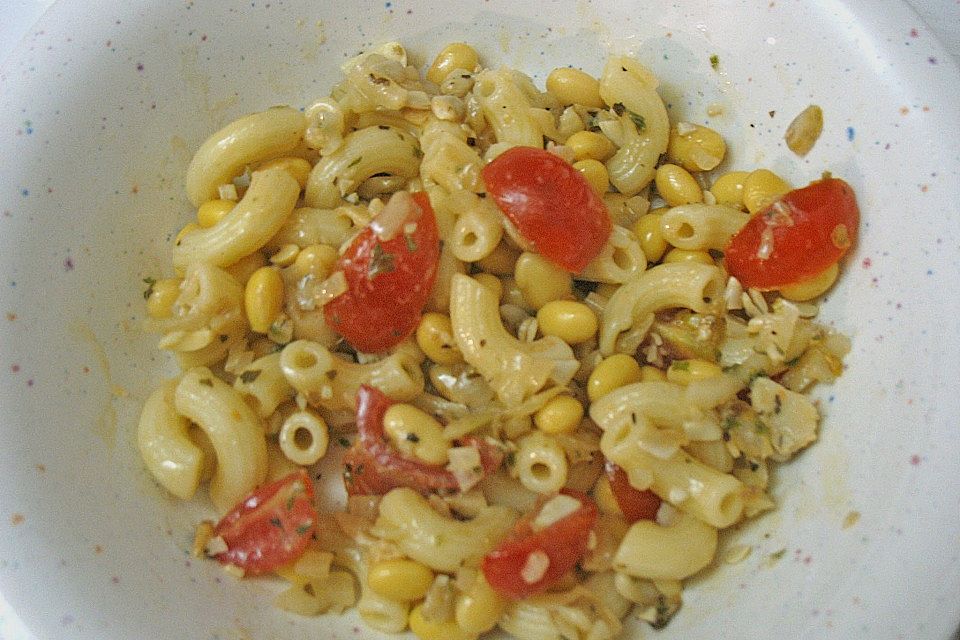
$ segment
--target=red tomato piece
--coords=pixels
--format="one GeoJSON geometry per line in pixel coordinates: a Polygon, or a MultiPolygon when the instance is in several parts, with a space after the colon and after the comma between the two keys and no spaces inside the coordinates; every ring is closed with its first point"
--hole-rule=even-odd
{"type": "MultiPolygon", "coordinates": [[[[383,422],[386,411],[394,402],[375,387],[362,385],[357,394],[357,417],[358,439],[344,456],[344,481],[349,495],[382,495],[396,487],[410,487],[424,494],[435,492],[454,492],[460,489],[455,476],[442,465],[433,465],[403,456],[390,445],[384,433],[383,422]]],[[[474,436],[467,436],[459,441],[460,446],[472,446],[478,449],[484,476],[496,471],[501,465],[504,455],[498,447],[474,436]]]]}
{"type": "Polygon", "coordinates": [[[497,157],[482,169],[482,175],[488,192],[523,237],[544,257],[571,273],[580,273],[604,246],[612,230],[612,224],[606,207],[581,174],[570,164],[556,155],[543,150],[530,147],[512,147],[497,157]]]}
{"type": "Polygon", "coordinates": [[[620,509],[630,523],[640,520],[654,520],[661,504],[661,500],[656,494],[649,490],[639,490],[632,486],[625,471],[613,462],[607,461],[605,465],[605,470],[614,497],[620,509]]]}
{"type": "Polygon", "coordinates": [[[388,240],[381,240],[370,225],[359,234],[338,262],[337,269],[344,271],[348,287],[346,292],[324,305],[325,318],[328,325],[346,338],[351,345],[364,352],[380,352],[398,344],[416,328],[423,308],[433,288],[439,257],[439,238],[435,217],[426,192],[412,193],[414,205],[395,236],[388,240]]]}
{"type": "Polygon", "coordinates": [[[297,558],[303,553],[315,532],[318,515],[313,503],[314,489],[309,475],[302,469],[281,479],[258,488],[221,519],[214,529],[215,535],[222,537],[227,546],[227,550],[215,556],[222,564],[232,564],[244,569],[247,574],[258,574],[272,570],[297,558]]]}
{"type": "Polygon", "coordinates": [[[561,493],[575,498],[582,504],[577,510],[538,531],[532,526],[545,500],[535,509],[518,521],[513,530],[499,546],[484,557],[481,566],[485,577],[492,588],[500,594],[512,599],[520,599],[542,592],[555,584],[582,559],[587,550],[589,539],[597,520],[597,507],[589,497],[579,491],[564,489],[561,493]]]}
{"type": "Polygon", "coordinates": [[[856,242],[859,224],[859,211],[852,188],[843,179],[827,178],[790,192],[752,217],[732,239],[725,252],[726,269],[745,286],[761,289],[773,289],[812,278],[837,262],[856,242]]]}

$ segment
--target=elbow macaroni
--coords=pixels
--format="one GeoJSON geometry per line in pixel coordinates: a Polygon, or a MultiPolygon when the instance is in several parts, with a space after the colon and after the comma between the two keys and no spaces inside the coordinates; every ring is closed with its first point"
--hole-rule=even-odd
{"type": "Polygon", "coordinates": [[[186,173],[186,191],[193,205],[198,206],[217,197],[218,189],[221,185],[230,183],[234,177],[243,172],[245,166],[284,155],[296,148],[303,139],[307,123],[302,113],[290,107],[275,107],[265,111],[240,118],[212,135],[203,144],[194,156],[186,173]]]}
{"type": "Polygon", "coordinates": [[[197,368],[186,372],[176,387],[174,399],[177,412],[194,422],[202,429],[210,440],[217,455],[217,469],[210,483],[211,500],[221,512],[225,512],[263,482],[267,473],[267,455],[264,431],[259,419],[246,404],[238,392],[224,383],[207,368],[197,368]]]}
{"type": "MultiPolygon", "coordinates": [[[[790,186],[765,168],[710,174],[727,156],[722,133],[696,124],[670,121],[654,75],[634,58],[611,55],[598,78],[569,67],[554,69],[541,92],[527,75],[509,68],[485,69],[471,46],[457,42],[440,53],[423,78],[399,43],[387,43],[346,61],[341,82],[305,110],[278,106],[240,118],[214,133],[199,148],[186,172],[186,193],[198,216],[178,233],[172,252],[173,277],[147,281],[148,329],[161,334],[159,347],[174,354],[183,372],[149,394],[140,416],[136,441],[147,470],[171,495],[188,501],[205,482],[215,509],[225,513],[258,488],[326,460],[339,463],[338,446],[351,447],[344,476],[356,492],[342,509],[325,495],[316,535],[299,558],[273,570],[289,584],[275,603],[293,614],[316,615],[355,606],[365,625],[390,634],[410,629],[421,638],[473,638],[499,628],[521,639],[613,640],[628,613],[660,626],[680,607],[682,583],[714,563],[720,531],[775,506],[767,490],[775,467],[817,439],[820,413],[804,392],[841,374],[848,340],[813,321],[814,306],[796,303],[822,294],[838,275],[836,264],[817,280],[766,292],[745,289],[725,272],[722,252],[757,209],[790,186]],[[435,282],[414,334],[380,354],[359,353],[325,320],[324,305],[348,289],[344,255],[355,238],[370,226],[381,240],[391,236],[385,202],[398,190],[427,192],[441,239],[435,282]],[[582,271],[571,274],[546,259],[488,197],[482,174],[485,163],[518,144],[548,150],[570,163],[604,202],[614,226],[605,245],[582,271]],[[578,564],[544,591],[515,600],[499,593],[484,571],[484,555],[526,527],[553,529],[569,488],[586,492],[602,512],[578,564]],[[356,397],[361,385],[376,387],[390,399],[377,452],[354,437],[356,397]],[[606,462],[619,466],[633,489],[650,491],[661,501],[655,519],[628,522],[617,500],[617,482],[602,471],[606,462]],[[422,475],[443,478],[444,489],[424,489],[422,475]],[[499,469],[487,469],[492,452],[505,459],[499,469]]],[[[532,552],[516,569],[529,584],[551,562],[532,552]]],[[[379,269],[394,270],[393,256],[380,256],[379,269]]]]}
{"type": "Polygon", "coordinates": [[[173,262],[175,267],[184,268],[193,263],[205,263],[225,267],[258,250],[278,231],[293,210],[300,192],[299,183],[286,171],[279,168],[253,172],[249,189],[239,203],[222,219],[210,228],[195,230],[185,235],[173,249],[173,262]]]}

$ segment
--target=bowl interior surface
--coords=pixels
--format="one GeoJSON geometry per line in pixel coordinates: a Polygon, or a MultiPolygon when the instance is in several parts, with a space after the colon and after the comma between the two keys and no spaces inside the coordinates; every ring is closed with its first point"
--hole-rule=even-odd
{"type": "Polygon", "coordinates": [[[352,615],[300,619],[270,605],[280,586],[267,580],[234,581],[212,563],[193,561],[188,553],[196,520],[213,514],[203,501],[181,504],[163,494],[143,470],[134,440],[141,403],[173,365],[142,330],[144,278],[167,276],[173,235],[193,214],[182,187],[192,153],[211,132],[238,116],[279,103],[302,107],[329,92],[345,59],[376,43],[399,39],[422,66],[448,41],[474,43],[488,66],[504,64],[530,73],[540,87],[552,67],[572,65],[597,75],[608,53],[632,53],[657,74],[672,119],[705,123],[723,133],[730,151],[724,169],[767,167],[801,186],[828,170],[855,187],[862,212],[861,238],[838,284],[823,304],[822,317],[854,339],[843,377],[817,392],[825,415],[819,443],[776,472],[777,510],[724,536],[724,545],[749,545],[751,554],[739,564],[723,563],[690,584],[681,611],[659,638],[755,636],[759,619],[768,638],[945,638],[960,619],[960,441],[957,437],[958,309],[960,118],[956,65],[907,8],[875,8],[829,0],[800,4],[689,0],[670,3],[447,1],[440,12],[431,2],[257,2],[248,3],[158,3],[134,1],[107,9],[92,2],[59,2],[0,70],[0,145],[8,154],[0,169],[0,460],[0,590],[39,637],[137,638],[245,638],[378,637],[352,615]],[[781,136],[790,120],[809,104],[820,104],[825,114],[824,134],[802,160],[788,151],[781,136]],[[707,105],[720,105],[722,114],[708,117],[707,105]]]}

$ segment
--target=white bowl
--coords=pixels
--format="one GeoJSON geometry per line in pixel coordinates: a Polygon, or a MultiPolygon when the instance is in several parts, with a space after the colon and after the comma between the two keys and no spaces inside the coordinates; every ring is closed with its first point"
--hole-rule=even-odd
{"type": "Polygon", "coordinates": [[[201,506],[179,504],[164,496],[144,472],[134,446],[134,427],[141,402],[169,365],[141,331],[143,278],[167,272],[172,235],[192,214],[182,190],[186,162],[206,135],[236,116],[281,102],[301,106],[328,91],[344,58],[382,40],[401,39],[422,62],[451,39],[474,42],[488,64],[504,63],[531,72],[540,83],[552,67],[570,64],[597,73],[608,50],[634,52],[660,76],[672,117],[708,122],[723,133],[731,149],[730,168],[766,165],[800,185],[828,170],[848,180],[858,192],[863,218],[861,241],[822,313],[854,341],[847,372],[822,395],[826,415],[820,443],[778,471],[775,492],[781,508],[727,537],[753,550],[741,564],[719,566],[689,586],[681,612],[658,637],[845,638],[946,638],[960,619],[960,440],[958,433],[960,197],[960,115],[957,67],[912,12],[898,4],[689,1],[643,3],[374,0],[352,3],[263,0],[240,3],[160,3],[137,0],[107,8],[90,0],[57,3],[0,71],[0,379],[0,591],[38,638],[375,638],[352,616],[300,619],[272,608],[273,583],[231,580],[213,563],[195,562],[186,554],[201,506]],[[804,160],[787,151],[781,136],[791,118],[811,102],[823,106],[826,125],[820,141],[804,160]],[[710,103],[723,105],[723,116],[707,118],[710,103]]]}

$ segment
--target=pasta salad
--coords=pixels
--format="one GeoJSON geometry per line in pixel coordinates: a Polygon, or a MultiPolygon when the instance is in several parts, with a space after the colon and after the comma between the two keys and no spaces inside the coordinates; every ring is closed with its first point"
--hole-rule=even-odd
{"type": "Polygon", "coordinates": [[[599,78],[568,67],[550,72],[544,91],[517,69],[484,67],[471,45],[451,43],[421,75],[399,43],[388,43],[344,63],[342,81],[304,111],[284,106],[244,116],[211,135],[197,150],[186,174],[186,190],[197,216],[176,236],[170,278],[146,281],[147,324],[182,370],[149,395],[138,426],[138,445],[146,467],[166,492],[187,501],[204,485],[218,517],[197,524],[193,553],[217,560],[235,577],[276,576],[285,584],[275,604],[297,615],[339,614],[354,606],[367,626],[389,633],[411,630],[421,640],[475,638],[498,627],[520,640],[617,638],[629,612],[659,628],[680,608],[683,581],[714,563],[720,531],[775,507],[768,490],[773,469],[816,440],[820,414],[807,391],[840,375],[849,340],[816,322],[816,301],[837,279],[842,257],[855,242],[860,217],[851,187],[828,174],[799,189],[767,169],[725,170],[726,143],[718,131],[695,123],[670,121],[654,75],[633,57],[610,56],[599,78]],[[314,481],[319,463],[335,465],[344,481],[337,508],[319,510],[314,481]]]}

